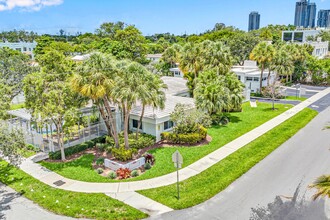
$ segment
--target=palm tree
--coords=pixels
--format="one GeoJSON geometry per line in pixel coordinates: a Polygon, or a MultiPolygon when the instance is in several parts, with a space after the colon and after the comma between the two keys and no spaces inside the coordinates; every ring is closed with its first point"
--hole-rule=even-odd
{"type": "Polygon", "coordinates": [[[71,79],[71,85],[72,89],[80,94],[93,100],[93,102],[97,105],[99,109],[108,131],[109,135],[113,137],[116,147],[119,147],[119,141],[117,129],[116,120],[113,115],[112,110],[110,105],[113,101],[111,94],[112,91],[115,86],[115,77],[117,72],[116,67],[112,64],[113,60],[111,57],[98,53],[96,53],[91,55],[89,59],[88,59],[78,66],[76,72],[71,79]]]}
{"type": "Polygon", "coordinates": [[[265,42],[261,42],[253,49],[250,55],[250,59],[253,60],[257,61],[261,68],[260,81],[260,94],[262,90],[262,80],[264,71],[267,66],[271,61],[273,58],[275,51],[273,46],[272,45],[265,42]]]}
{"type": "Polygon", "coordinates": [[[123,114],[124,122],[124,140],[125,148],[128,149],[129,147],[128,135],[129,125],[129,116],[132,109],[135,104],[144,96],[147,100],[150,95],[148,93],[148,88],[147,83],[143,83],[143,78],[144,80],[145,75],[149,73],[141,64],[134,62],[129,63],[126,61],[122,61],[117,63],[118,71],[119,69],[118,76],[116,79],[117,84],[112,93],[117,102],[120,106],[122,110],[123,114]]]}
{"type": "Polygon", "coordinates": [[[170,47],[167,48],[164,52],[161,59],[165,62],[168,63],[170,63],[171,67],[174,67],[175,63],[179,62],[180,53],[182,48],[180,45],[176,44],[175,44],[170,47]]]}
{"type": "Polygon", "coordinates": [[[317,189],[317,193],[313,196],[314,201],[315,200],[320,197],[326,197],[330,198],[330,175],[323,175],[315,180],[314,183],[309,186],[309,188],[313,188],[317,189]]]}
{"type": "Polygon", "coordinates": [[[190,42],[186,44],[185,44],[182,50],[180,58],[180,67],[183,71],[185,73],[191,72],[194,73],[195,79],[197,79],[199,72],[202,70],[203,58],[201,55],[202,53],[202,49],[198,44],[194,44],[190,42]]]}
{"type": "Polygon", "coordinates": [[[142,124],[142,120],[144,115],[145,109],[146,106],[150,106],[154,108],[157,108],[164,109],[165,105],[166,95],[165,97],[164,89],[167,89],[167,85],[157,76],[149,72],[149,73],[145,74],[144,80],[142,77],[141,79],[141,83],[145,83],[146,84],[148,89],[148,93],[147,94],[143,93],[140,93],[139,97],[139,101],[140,101],[142,105],[142,109],[140,117],[138,124],[138,127],[136,133],[136,139],[138,139],[139,130],[140,130],[142,124]]]}
{"type": "Polygon", "coordinates": [[[216,69],[219,75],[220,74],[227,73],[230,69],[232,66],[232,60],[233,60],[231,55],[230,48],[226,46],[221,42],[212,42],[208,43],[206,47],[204,46],[203,48],[203,44],[208,41],[204,41],[201,45],[203,49],[202,48],[202,52],[203,60],[202,58],[204,70],[211,69],[216,69]]]}

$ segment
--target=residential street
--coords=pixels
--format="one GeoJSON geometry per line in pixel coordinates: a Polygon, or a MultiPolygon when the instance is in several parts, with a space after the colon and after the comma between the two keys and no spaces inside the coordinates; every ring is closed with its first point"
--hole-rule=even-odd
{"type": "MultiPolygon", "coordinates": [[[[314,179],[323,174],[330,174],[330,130],[323,129],[330,121],[330,106],[325,111],[321,112],[314,120],[292,138],[236,181],[225,190],[206,202],[191,208],[183,210],[171,212],[158,216],[152,219],[210,219],[233,220],[249,219],[251,212],[251,208],[255,208],[259,205],[264,206],[273,201],[277,195],[292,197],[298,185],[302,181],[301,191],[304,193],[308,184],[312,183],[314,179]]],[[[310,200],[311,191],[306,191],[306,199],[310,200]]]]}
{"type": "Polygon", "coordinates": [[[60,216],[49,212],[43,209],[39,206],[35,204],[31,201],[19,195],[13,190],[11,188],[7,187],[0,183],[0,219],[11,220],[69,220],[73,218],[71,218],[60,216]]]}

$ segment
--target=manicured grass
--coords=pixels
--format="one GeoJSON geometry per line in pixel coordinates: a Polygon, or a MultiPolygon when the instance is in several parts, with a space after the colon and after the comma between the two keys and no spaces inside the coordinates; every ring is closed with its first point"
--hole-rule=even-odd
{"type": "Polygon", "coordinates": [[[37,153],[35,151],[27,150],[28,149],[24,149],[19,152],[19,154],[23,157],[28,158],[35,155],[37,153]]]}
{"type": "Polygon", "coordinates": [[[53,188],[35,179],[24,172],[12,166],[8,165],[8,163],[0,160],[0,182],[2,182],[36,203],[46,209],[57,214],[78,218],[105,219],[139,219],[147,217],[147,215],[123,203],[113,199],[103,194],[92,194],[72,192],[53,188]]]}
{"type": "Polygon", "coordinates": [[[55,171],[61,175],[72,179],[89,182],[115,182],[115,181],[100,175],[95,172],[92,167],[92,163],[94,159],[94,155],[90,154],[86,154],[88,155],[84,155],[77,159],[73,161],[64,163],[58,162],[60,163],[46,162],[40,162],[41,165],[51,170],[55,171]]]}
{"type": "MultiPolygon", "coordinates": [[[[184,160],[183,167],[185,167],[237,138],[287,110],[293,106],[290,105],[276,104],[277,111],[272,111],[272,105],[268,103],[258,103],[258,108],[251,108],[249,103],[243,103],[243,112],[230,113],[230,123],[225,126],[214,126],[207,131],[212,138],[212,142],[207,145],[196,147],[169,147],[156,149],[149,151],[156,157],[156,162],[152,169],[149,170],[140,176],[132,179],[124,180],[125,181],[132,181],[148,179],[167,174],[176,171],[172,161],[172,154],[178,149],[183,156],[184,160]]],[[[98,175],[92,168],[91,163],[93,160],[93,156],[84,156],[75,161],[63,164],[42,162],[42,165],[56,172],[65,177],[72,179],[90,182],[114,182],[114,180],[98,175]]]]}
{"type": "Polygon", "coordinates": [[[176,197],[176,184],[148,190],[138,191],[140,193],[174,209],[182,209],[196,205],[209,199],[224,189],[234,181],[245,173],[256,164],[268,155],[291,137],[309,122],[317,115],[316,111],[309,109],[305,109],[299,113],[257,139],[221,161],[210,168],[199,174],[184,181],[180,182],[180,201],[176,197]]]}
{"type": "Polygon", "coordinates": [[[17,104],[12,104],[10,107],[11,110],[15,110],[23,108],[25,108],[25,103],[21,103],[17,104]]]}
{"type": "Polygon", "coordinates": [[[291,100],[304,101],[308,99],[309,98],[303,97],[290,96],[286,96],[285,99],[286,100],[291,100]]]}

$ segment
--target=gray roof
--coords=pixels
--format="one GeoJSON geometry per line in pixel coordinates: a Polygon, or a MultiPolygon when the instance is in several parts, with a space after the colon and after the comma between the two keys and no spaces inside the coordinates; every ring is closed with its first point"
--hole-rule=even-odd
{"type": "Polygon", "coordinates": [[[31,118],[31,114],[26,110],[28,109],[23,108],[21,109],[13,110],[6,112],[10,115],[20,118],[25,120],[30,121],[32,117],[31,118]]]}
{"type": "MultiPolygon", "coordinates": [[[[157,109],[147,106],[145,109],[144,118],[149,118],[154,119],[167,117],[173,112],[176,105],[180,103],[183,104],[190,105],[192,109],[193,108],[195,107],[193,98],[183,97],[170,95],[166,95],[166,98],[165,107],[163,110],[157,109]]],[[[138,104],[132,109],[131,114],[134,115],[140,116],[142,111],[142,104],[138,104]]]]}
{"type": "Polygon", "coordinates": [[[164,81],[163,82],[168,86],[168,89],[165,90],[165,93],[169,95],[176,95],[184,93],[189,91],[187,85],[187,80],[183,78],[178,77],[174,77],[164,76],[160,78],[164,81]]]}

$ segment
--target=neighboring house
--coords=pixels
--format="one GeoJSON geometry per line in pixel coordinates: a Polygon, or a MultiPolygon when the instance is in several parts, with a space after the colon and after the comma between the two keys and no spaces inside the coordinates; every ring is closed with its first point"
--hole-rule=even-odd
{"type": "Polygon", "coordinates": [[[162,54],[149,54],[145,57],[153,63],[159,62],[162,56],[162,54]]]}
{"type": "MultiPolygon", "coordinates": [[[[254,61],[245,61],[243,66],[233,66],[231,70],[235,73],[237,74],[239,80],[245,85],[246,89],[248,89],[252,92],[258,92],[260,89],[260,79],[261,71],[258,67],[256,62],[254,61]]],[[[270,71],[266,69],[263,74],[262,81],[262,85],[263,87],[267,86],[267,81],[269,72],[270,71]]],[[[275,78],[275,74],[271,72],[269,83],[270,81],[270,84],[274,82],[275,78]]]]}
{"type": "Polygon", "coordinates": [[[20,41],[22,42],[16,42],[12,43],[7,41],[3,42],[0,42],[0,48],[5,48],[5,47],[22,52],[23,53],[29,55],[32,60],[34,60],[34,51],[37,45],[37,42],[33,41],[34,42],[26,42],[20,41]]]}
{"type": "MultiPolygon", "coordinates": [[[[161,140],[161,133],[167,131],[171,131],[173,128],[173,123],[170,119],[170,116],[174,109],[177,104],[185,104],[190,105],[192,109],[195,107],[194,103],[194,99],[189,97],[189,91],[186,85],[186,80],[182,78],[166,77],[162,77],[163,82],[168,85],[168,89],[165,90],[166,96],[165,108],[163,110],[157,109],[150,107],[146,107],[144,115],[142,122],[141,130],[143,133],[150,134],[156,137],[157,142],[161,140]]],[[[130,116],[130,131],[136,131],[142,110],[142,106],[139,102],[132,110],[130,116]]]]}
{"type": "Polygon", "coordinates": [[[328,54],[329,46],[329,42],[327,41],[322,42],[320,38],[317,39],[317,41],[309,41],[310,37],[314,38],[323,30],[323,31],[328,29],[298,29],[293,31],[283,31],[282,34],[282,40],[287,42],[291,42],[299,44],[307,44],[313,46],[314,49],[312,55],[318,58],[323,58],[328,54]]]}
{"type": "Polygon", "coordinates": [[[91,56],[91,54],[87,54],[85,55],[77,55],[71,58],[72,60],[77,62],[81,62],[87,59],[91,56]]]}
{"type": "Polygon", "coordinates": [[[170,72],[173,73],[174,78],[175,77],[179,77],[183,78],[184,76],[184,74],[179,67],[179,63],[176,63],[174,67],[172,68],[170,68],[170,72]]]}

